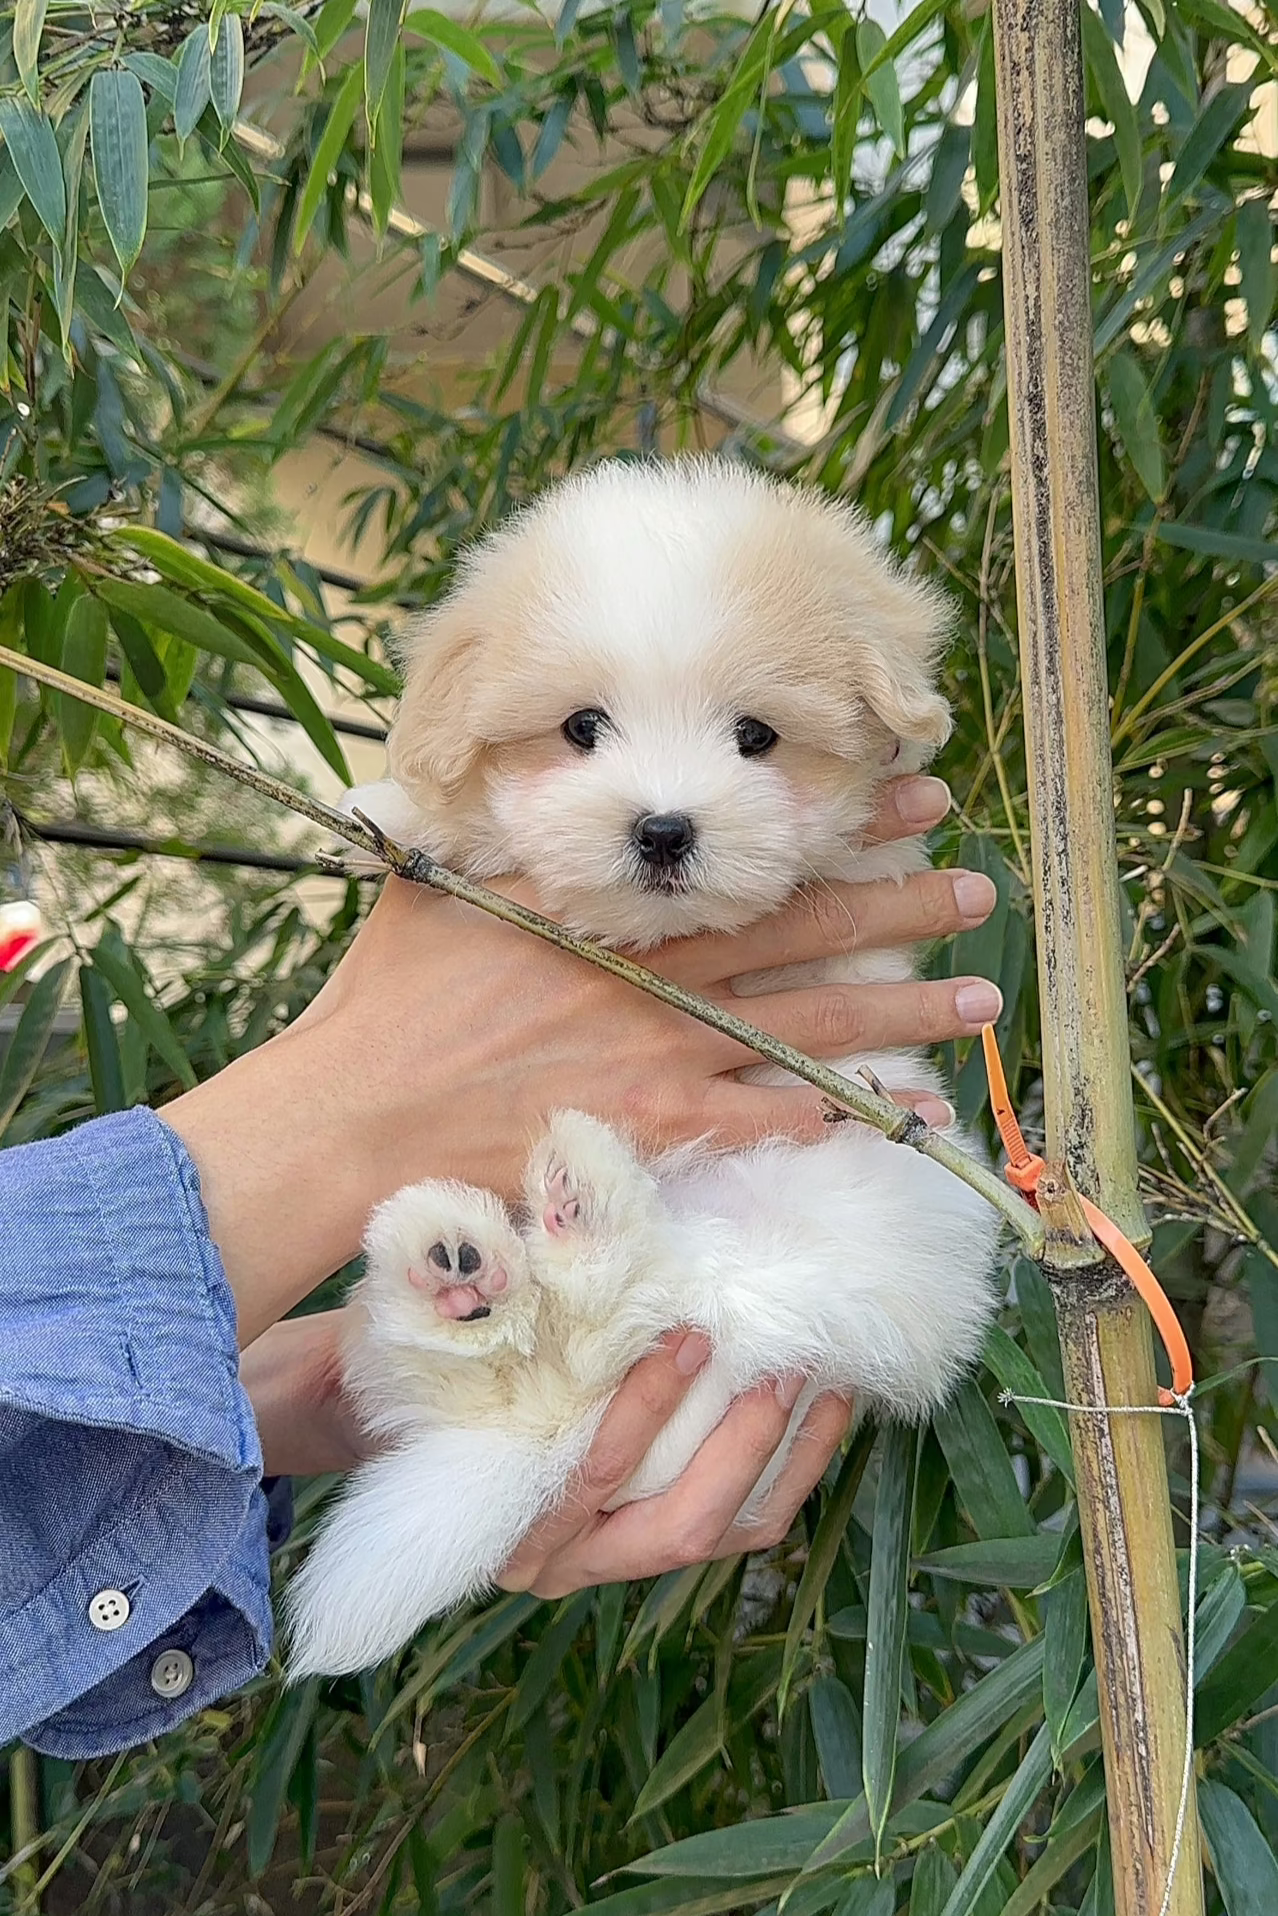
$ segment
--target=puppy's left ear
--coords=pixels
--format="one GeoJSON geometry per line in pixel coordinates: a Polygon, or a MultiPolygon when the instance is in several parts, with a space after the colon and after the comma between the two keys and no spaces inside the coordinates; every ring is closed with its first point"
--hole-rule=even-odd
{"type": "Polygon", "coordinates": [[[953,616],[948,600],[931,586],[897,571],[882,570],[871,580],[862,580],[856,603],[849,605],[855,691],[897,738],[933,752],[946,742],[952,726],[950,707],[935,685],[938,662],[949,640],[953,616]]]}

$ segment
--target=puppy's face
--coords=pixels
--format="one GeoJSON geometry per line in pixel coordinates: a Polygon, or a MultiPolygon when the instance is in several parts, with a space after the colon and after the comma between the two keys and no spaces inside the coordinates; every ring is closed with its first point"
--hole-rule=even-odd
{"type": "Polygon", "coordinates": [[[944,616],[932,594],[889,568],[856,516],[819,496],[782,487],[734,466],[709,460],[662,466],[604,465],[560,487],[475,552],[453,593],[414,640],[391,750],[391,770],[424,815],[424,838],[436,854],[484,877],[517,870],[532,880],[549,908],[576,928],[620,943],[647,945],[702,929],[735,929],[765,914],[807,878],[836,871],[867,822],[884,772],[919,766],[948,731],[948,711],[931,682],[944,616]]]}

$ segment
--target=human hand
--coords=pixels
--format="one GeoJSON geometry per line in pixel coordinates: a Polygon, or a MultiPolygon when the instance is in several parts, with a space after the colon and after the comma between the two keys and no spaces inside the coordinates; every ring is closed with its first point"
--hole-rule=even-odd
{"type": "Polygon", "coordinates": [[[641,1578],[743,1552],[769,1549],[785,1538],[802,1503],[820,1479],[849,1426],[853,1409],[846,1399],[831,1392],[815,1400],[756,1522],[744,1527],[735,1520],[785,1434],[803,1380],[792,1378],[764,1384],[734,1402],[679,1478],[665,1493],[606,1512],[603,1508],[632,1475],[686,1393],[710,1348],[700,1333],[673,1332],[629,1373],[605,1414],[593,1444],[560,1506],[531,1530],[498,1580],[501,1588],[554,1599],[586,1587],[641,1578]]]}
{"type": "Polygon", "coordinates": [[[240,1352],[240,1379],[255,1413],[266,1476],[315,1474],[349,1471],[373,1453],[373,1444],[359,1424],[344,1388],[341,1359],[341,1335],[345,1312],[341,1308],[278,1321],[240,1352]]]}
{"type": "MultiPolygon", "coordinates": [[[[756,1524],[738,1526],[736,1517],[784,1436],[801,1379],[766,1384],[736,1400],[675,1484],[663,1494],[606,1514],[602,1508],[636,1470],[709,1356],[709,1343],[701,1334],[675,1331],[631,1370],[607,1411],[584,1463],[560,1506],[531,1530],[499,1580],[501,1587],[553,1598],[596,1584],[625,1581],[780,1543],[846,1433],[852,1412],[848,1400],[830,1393],[814,1402],[756,1524]]],[[[258,1424],[266,1476],[348,1471],[374,1453],[376,1446],[359,1425],[341,1385],[340,1342],[343,1311],[337,1309],[279,1322],[245,1348],[239,1370],[258,1424]]]]}
{"type": "MultiPolygon", "coordinates": [[[[755,1054],[600,970],[450,898],[391,879],[331,979],[291,1028],[164,1109],[197,1164],[213,1233],[236,1298],[242,1341],[248,1342],[356,1251],[369,1211],[398,1187],[425,1177],[455,1178],[512,1196],[518,1189],[528,1150],[551,1109],[575,1106],[621,1126],[649,1151],[706,1135],[731,1148],[775,1132],[810,1139],[823,1135],[823,1101],[812,1088],[747,1085],[735,1075],[755,1054]]],[[[940,871],[896,882],[825,886],[735,937],[711,934],[662,946],[654,962],[671,979],[740,1010],[729,981],[743,973],[827,956],[842,950],[899,947],[983,923],[996,900],[993,885],[981,875],[940,871]]],[[[976,1032],[1000,1007],[996,988],[974,978],[787,990],[748,999],[748,1017],[803,1052],[819,1057],[929,1043],[976,1032]]],[[[937,779],[900,779],[885,786],[871,834],[881,840],[911,836],[944,816],[949,794],[937,779]]],[[[923,1117],[944,1122],[939,1100],[915,1099],[923,1117]]],[[[536,904],[527,887],[511,883],[507,893],[536,904]]]]}

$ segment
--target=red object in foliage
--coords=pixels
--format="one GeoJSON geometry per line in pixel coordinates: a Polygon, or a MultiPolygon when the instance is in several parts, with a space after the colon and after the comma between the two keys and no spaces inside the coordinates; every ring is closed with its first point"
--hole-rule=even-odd
{"type": "Polygon", "coordinates": [[[12,971],[20,962],[41,940],[42,922],[38,907],[27,901],[18,901],[0,906],[0,973],[12,971]]]}

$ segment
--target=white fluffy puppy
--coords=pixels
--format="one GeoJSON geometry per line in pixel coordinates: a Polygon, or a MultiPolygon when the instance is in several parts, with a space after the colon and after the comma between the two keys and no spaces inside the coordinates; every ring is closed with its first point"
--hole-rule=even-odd
{"type": "MultiPolygon", "coordinates": [[[[885,772],[917,769],[948,734],[948,711],[932,677],[946,622],[943,601],[887,562],[852,509],[722,461],[604,465],[560,485],[476,547],[452,592],[410,638],[405,693],[390,745],[391,782],[350,796],[392,834],[479,878],[518,870],[575,930],[632,947],[759,919],[805,881],[905,875],[927,862],[915,841],[865,849],[859,843],[885,772]]],[[[834,1387],[899,1417],[919,1417],[944,1397],[977,1354],[990,1313],[997,1216],[965,1185],[915,1153],[850,1122],[812,1146],[774,1139],[732,1156],[694,1148],[645,1165],[615,1131],[573,1112],[552,1115],[526,1172],[526,1217],[517,1225],[491,1193],[433,1181],[399,1191],[373,1214],[346,1358],[347,1381],[368,1428],[390,1444],[349,1483],[289,1592],[293,1674],[352,1671],[390,1654],[432,1616],[489,1585],[530,1525],[562,1492],[623,1374],[661,1333],[681,1323],[709,1333],[714,1354],[619,1502],[656,1493],[676,1477],[737,1393],[784,1371],[811,1380],[795,1408],[792,1435],[817,1389],[834,1387]]],[[[908,952],[850,955],[736,983],[741,992],[824,981],[889,982],[912,975],[908,952]]],[[[888,1088],[941,1087],[935,1068],[916,1052],[846,1057],[846,1075],[868,1063],[888,1088]]]]}

